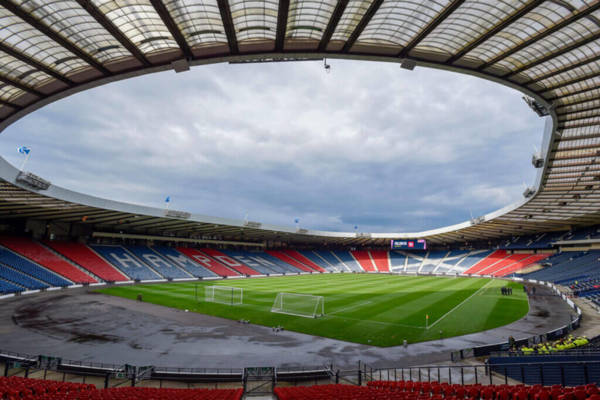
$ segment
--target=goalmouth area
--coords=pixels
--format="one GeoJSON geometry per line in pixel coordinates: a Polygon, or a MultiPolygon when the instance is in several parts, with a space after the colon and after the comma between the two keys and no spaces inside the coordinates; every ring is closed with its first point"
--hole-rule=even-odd
{"type": "MultiPolygon", "coordinates": [[[[402,344],[404,340],[413,343],[462,335],[503,326],[520,319],[527,314],[529,307],[527,297],[519,283],[504,280],[480,278],[453,278],[433,276],[407,276],[376,274],[320,274],[309,275],[200,282],[174,283],[112,287],[98,290],[102,293],[134,299],[141,293],[145,302],[236,320],[246,320],[253,324],[268,326],[280,326],[287,330],[352,342],[384,347],[402,344]],[[307,294],[322,297],[326,306],[325,315],[315,318],[311,318],[272,312],[278,293],[307,294]],[[243,304],[232,305],[205,301],[204,296],[196,298],[196,284],[199,293],[202,286],[219,286],[243,288],[243,304]],[[505,286],[513,288],[512,295],[502,295],[500,289],[505,286]]],[[[312,310],[316,303],[311,301],[312,310]]]]}

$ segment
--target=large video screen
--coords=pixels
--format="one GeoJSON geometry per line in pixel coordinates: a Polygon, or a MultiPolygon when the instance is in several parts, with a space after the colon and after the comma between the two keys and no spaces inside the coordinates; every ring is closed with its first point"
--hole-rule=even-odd
{"type": "Polygon", "coordinates": [[[426,239],[404,239],[402,240],[391,240],[391,250],[426,250],[427,246],[426,245],[426,239]]]}

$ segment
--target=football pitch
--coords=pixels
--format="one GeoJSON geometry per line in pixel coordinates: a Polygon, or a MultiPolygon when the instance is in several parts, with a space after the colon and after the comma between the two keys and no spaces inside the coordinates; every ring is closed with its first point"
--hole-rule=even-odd
{"type": "Polygon", "coordinates": [[[101,293],[135,299],[141,293],[145,302],[236,320],[244,319],[253,323],[272,327],[281,326],[287,330],[352,342],[378,346],[390,346],[402,344],[404,340],[413,343],[461,335],[485,330],[505,325],[521,318],[527,314],[529,306],[527,298],[520,284],[510,281],[476,278],[457,278],[426,276],[408,276],[365,274],[320,274],[295,276],[243,279],[230,279],[215,281],[157,284],[114,287],[99,289],[101,293]],[[325,316],[317,318],[309,318],[270,312],[274,302],[279,292],[310,294],[324,297],[325,316]],[[205,301],[204,286],[218,285],[243,288],[243,305],[227,305],[205,301]],[[502,296],[500,290],[502,286],[514,288],[511,296],[502,296]]]}

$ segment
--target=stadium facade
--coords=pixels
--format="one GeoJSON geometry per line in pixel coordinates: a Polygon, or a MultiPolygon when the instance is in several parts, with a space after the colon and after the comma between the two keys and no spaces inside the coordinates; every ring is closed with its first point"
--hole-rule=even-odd
{"type": "Polygon", "coordinates": [[[307,60],[334,58],[398,63],[402,69],[429,67],[468,74],[520,90],[532,110],[547,119],[541,153],[533,156],[532,163],[539,170],[535,184],[525,192],[523,201],[463,223],[423,232],[394,233],[323,232],[226,219],[134,205],[102,199],[60,188],[41,178],[17,169],[2,159],[0,163],[0,216],[5,228],[43,222],[48,234],[67,232],[73,235],[141,238],[174,237],[196,241],[261,246],[281,243],[384,246],[393,238],[422,238],[441,245],[576,228],[600,223],[600,34],[600,1],[563,0],[531,1],[476,1],[472,0],[400,1],[369,0],[249,2],[241,0],[137,0],[124,3],[105,0],[80,0],[32,1],[8,0],[0,2],[0,17],[3,34],[0,41],[0,130],[39,108],[70,95],[114,81],[166,70],[183,72],[194,66],[224,62],[238,63],[307,60]]]}

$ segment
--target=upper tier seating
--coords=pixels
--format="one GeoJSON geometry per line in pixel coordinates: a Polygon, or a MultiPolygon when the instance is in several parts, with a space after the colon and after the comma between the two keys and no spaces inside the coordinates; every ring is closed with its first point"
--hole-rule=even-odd
{"type": "Polygon", "coordinates": [[[0,244],[46,268],[59,274],[75,283],[97,283],[97,280],[92,277],[65,260],[61,258],[44,246],[27,238],[15,237],[0,237],[0,244]]]}
{"type": "Polygon", "coordinates": [[[60,287],[73,285],[71,284],[73,283],[48,270],[26,259],[7,249],[0,247],[0,264],[4,264],[18,271],[42,281],[52,286],[60,287]]]}
{"type": "Polygon", "coordinates": [[[240,265],[237,261],[233,260],[221,253],[215,250],[207,249],[203,252],[193,248],[187,248],[179,247],[176,249],[180,252],[214,273],[219,276],[239,276],[240,274],[233,267],[240,265]]]}
{"type": "Polygon", "coordinates": [[[296,260],[296,259],[281,251],[266,251],[266,253],[272,256],[277,258],[282,261],[295,267],[301,271],[306,272],[315,272],[315,270],[300,262],[296,260]]]}
{"type": "Polygon", "coordinates": [[[495,264],[499,262],[509,256],[505,250],[495,250],[492,254],[473,265],[473,266],[463,273],[470,274],[480,274],[480,272],[495,264]]]}
{"type": "Polygon", "coordinates": [[[48,241],[43,244],[45,244],[65,257],[104,280],[110,282],[126,281],[130,279],[124,275],[100,257],[84,244],[76,243],[48,241]]]}
{"type": "MultiPolygon", "coordinates": [[[[4,281],[12,284],[16,284],[22,286],[27,289],[39,289],[48,288],[49,285],[30,276],[13,269],[9,267],[4,266],[0,263],[0,276],[4,281]]],[[[24,291],[22,288],[16,291],[24,291]]]]}
{"type": "Polygon", "coordinates": [[[362,250],[358,250],[356,251],[350,251],[350,253],[359,264],[364,271],[369,272],[376,272],[377,270],[371,257],[368,251],[362,250]]]}
{"type": "Polygon", "coordinates": [[[352,270],[347,266],[338,258],[330,251],[326,250],[316,250],[312,252],[314,254],[329,265],[332,270],[337,271],[342,271],[347,272],[352,270]]]}
{"type": "Polygon", "coordinates": [[[192,278],[192,275],[187,273],[182,269],[181,269],[174,263],[168,261],[158,254],[153,251],[147,246],[125,246],[126,250],[133,254],[141,261],[166,278],[175,279],[179,279],[192,278]]]}
{"type": "Polygon", "coordinates": [[[373,260],[378,271],[383,272],[389,272],[390,264],[388,256],[389,252],[384,250],[370,250],[371,257],[373,260]]]}
{"type": "Polygon", "coordinates": [[[284,250],[283,252],[287,255],[307,266],[318,272],[327,272],[324,266],[321,266],[322,260],[319,259],[319,263],[305,255],[305,254],[295,250],[284,250]]]}
{"type": "Polygon", "coordinates": [[[358,263],[351,254],[350,252],[346,251],[332,251],[332,253],[348,267],[353,271],[358,272],[363,272],[363,270],[358,263]]]}
{"type": "Polygon", "coordinates": [[[159,275],[144,263],[120,246],[108,245],[91,245],[92,249],[126,275],[135,280],[159,280],[164,278],[159,275]]]}
{"type": "Polygon", "coordinates": [[[219,276],[210,270],[195,262],[191,259],[173,248],[164,246],[153,246],[152,249],[159,254],[172,263],[182,268],[190,274],[196,277],[214,277],[219,276]]]}
{"type": "Polygon", "coordinates": [[[135,387],[123,387],[103,389],[98,389],[93,385],[87,384],[33,379],[11,376],[13,377],[0,377],[0,399],[15,400],[151,400],[241,400],[243,393],[243,389],[179,389],[135,387]]]}

